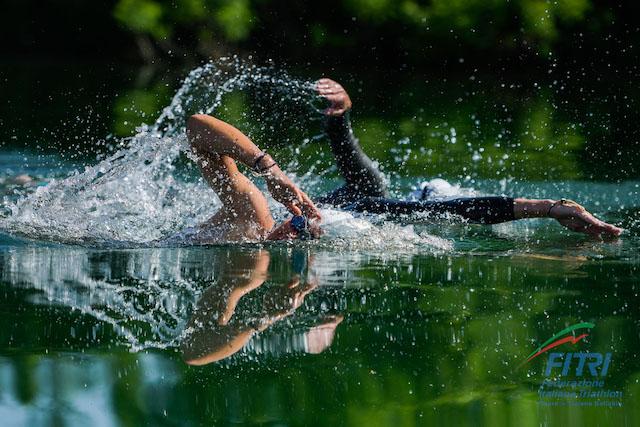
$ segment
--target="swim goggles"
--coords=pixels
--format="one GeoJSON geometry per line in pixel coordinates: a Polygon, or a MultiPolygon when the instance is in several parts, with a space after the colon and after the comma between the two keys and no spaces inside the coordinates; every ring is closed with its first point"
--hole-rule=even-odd
{"type": "Polygon", "coordinates": [[[308,225],[308,221],[306,217],[302,215],[294,215],[290,221],[291,227],[296,231],[298,239],[305,240],[313,238],[309,230],[308,225]]]}

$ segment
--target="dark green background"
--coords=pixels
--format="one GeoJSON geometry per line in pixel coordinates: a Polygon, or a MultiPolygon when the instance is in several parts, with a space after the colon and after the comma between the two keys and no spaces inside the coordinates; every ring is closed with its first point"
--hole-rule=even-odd
{"type": "MultiPolygon", "coordinates": [[[[233,265],[233,260],[254,256],[257,248],[232,247],[102,250],[18,240],[3,234],[0,241],[0,417],[10,425],[490,425],[638,425],[638,236],[638,50],[639,34],[632,2],[575,1],[445,2],[362,0],[327,2],[122,0],[117,2],[7,1],[2,4],[0,59],[0,175],[4,209],[19,195],[4,180],[25,172],[42,182],[92,162],[142,122],[152,123],[189,70],[207,59],[235,53],[251,63],[273,63],[297,78],[312,80],[327,74],[345,84],[354,102],[353,123],[366,151],[381,162],[399,196],[417,182],[437,176],[490,193],[500,193],[506,181],[509,191],[534,197],[574,197],[598,215],[629,230],[620,240],[601,242],[565,232],[547,222],[520,223],[508,228],[435,224],[425,231],[452,240],[455,250],[443,253],[424,247],[353,250],[312,245],[304,250],[317,266],[333,271],[293,314],[255,338],[268,352],[249,348],[227,360],[198,368],[183,363],[178,337],[203,289],[224,284],[250,272],[250,265],[233,265]],[[558,330],[582,320],[597,324],[581,350],[614,353],[607,384],[625,392],[624,408],[544,408],[537,398],[544,360],[517,370],[524,357],[558,330]],[[317,356],[288,345],[326,315],[344,315],[332,346],[317,356]]],[[[332,163],[321,142],[300,143],[320,130],[309,115],[292,116],[261,107],[254,93],[231,93],[217,113],[249,132],[256,141],[287,163],[298,146],[301,172],[317,160],[327,169],[332,163]],[[255,124],[260,117],[270,126],[255,124]]],[[[239,320],[254,317],[268,293],[280,291],[293,275],[291,246],[267,246],[271,258],[268,282],[245,298],[236,313],[239,320]]]]}

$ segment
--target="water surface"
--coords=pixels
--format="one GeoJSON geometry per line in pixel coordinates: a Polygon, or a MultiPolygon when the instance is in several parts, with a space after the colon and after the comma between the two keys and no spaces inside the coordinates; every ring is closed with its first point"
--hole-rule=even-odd
{"type": "Polygon", "coordinates": [[[521,151],[529,131],[512,131],[502,119],[491,125],[456,106],[447,118],[432,114],[424,127],[409,106],[397,112],[401,129],[412,137],[399,136],[383,118],[365,117],[355,127],[368,151],[382,162],[397,196],[407,195],[419,182],[442,176],[465,192],[577,199],[597,215],[628,230],[620,239],[601,241],[572,233],[545,219],[486,227],[451,221],[408,221],[398,224],[371,217],[337,219],[322,242],[288,244],[152,247],[147,242],[201,220],[217,208],[216,199],[199,179],[184,152],[180,124],[187,108],[205,107],[237,120],[287,162],[299,183],[315,196],[339,184],[318,134],[319,124],[306,106],[306,81],[288,80],[292,88],[276,93],[296,105],[283,117],[311,117],[308,128],[291,130],[286,140],[270,141],[255,117],[267,114],[252,101],[266,94],[244,89],[271,83],[255,74],[215,80],[230,89],[223,97],[218,91],[184,90],[160,119],[124,145],[105,148],[100,160],[79,160],[64,154],[8,146],[0,152],[0,193],[3,197],[0,244],[0,416],[14,425],[167,425],[255,424],[282,425],[606,425],[637,425],[640,419],[635,403],[640,392],[638,287],[640,236],[640,182],[628,166],[625,180],[592,174],[599,168],[570,154],[565,143],[548,146],[558,129],[540,143],[544,150],[521,151]],[[614,407],[576,407],[559,398],[560,406],[543,405],[539,395],[547,359],[541,357],[522,365],[532,351],[559,330],[581,321],[595,324],[586,340],[558,350],[612,353],[606,387],[624,392],[614,407]],[[470,121],[470,129],[457,124],[456,115],[470,121]],[[507,129],[499,139],[492,131],[494,127],[507,129]]]}

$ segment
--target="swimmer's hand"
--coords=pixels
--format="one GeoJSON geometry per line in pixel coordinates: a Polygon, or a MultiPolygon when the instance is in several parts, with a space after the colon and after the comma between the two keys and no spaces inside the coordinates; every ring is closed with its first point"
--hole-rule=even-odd
{"type": "Polygon", "coordinates": [[[563,226],[575,232],[580,232],[595,236],[605,235],[612,236],[619,236],[623,230],[613,225],[604,222],[596,218],[591,214],[582,206],[574,201],[562,199],[557,201],[551,200],[538,200],[532,199],[518,198],[514,200],[514,215],[516,219],[527,218],[542,218],[547,217],[555,219],[563,226]]]}
{"type": "Polygon", "coordinates": [[[321,219],[319,211],[308,195],[299,189],[286,175],[277,165],[269,168],[269,173],[265,177],[268,190],[274,199],[285,206],[293,215],[301,215],[304,213],[309,219],[321,219]]]}
{"type": "Polygon", "coordinates": [[[618,236],[622,233],[622,229],[611,224],[606,223],[596,218],[581,205],[573,201],[563,199],[552,204],[548,211],[548,216],[555,219],[563,226],[573,231],[598,236],[603,234],[606,235],[618,236]]]}
{"type": "Polygon", "coordinates": [[[316,86],[319,95],[330,101],[330,106],[322,112],[325,114],[331,116],[341,116],[352,108],[352,103],[348,94],[344,88],[339,83],[327,78],[323,78],[317,81],[316,86]]]}
{"type": "Polygon", "coordinates": [[[317,283],[310,282],[302,284],[301,279],[299,275],[295,275],[287,285],[273,288],[265,298],[264,301],[265,308],[273,315],[280,316],[286,316],[292,313],[302,305],[306,296],[318,287],[317,283]]]}

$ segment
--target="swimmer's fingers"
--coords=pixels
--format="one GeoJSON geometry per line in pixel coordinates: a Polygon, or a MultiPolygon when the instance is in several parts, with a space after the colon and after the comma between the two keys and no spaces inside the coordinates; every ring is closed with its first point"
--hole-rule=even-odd
{"type": "Polygon", "coordinates": [[[322,112],[326,115],[337,116],[342,115],[351,108],[352,104],[348,94],[344,88],[341,85],[334,81],[329,79],[323,78],[316,83],[316,88],[319,95],[327,99],[332,104],[322,112]]]}
{"type": "Polygon", "coordinates": [[[329,87],[318,87],[318,92],[321,96],[325,96],[325,97],[333,95],[337,95],[346,93],[346,91],[340,86],[331,86],[329,87]]]}
{"type": "Polygon", "coordinates": [[[302,206],[304,211],[306,215],[309,219],[315,219],[320,220],[322,219],[318,209],[313,202],[307,195],[306,193],[302,192],[302,206]]]}
{"type": "Polygon", "coordinates": [[[300,277],[299,275],[295,275],[289,282],[286,286],[288,290],[289,289],[293,289],[297,287],[300,283],[300,277]]]}
{"type": "Polygon", "coordinates": [[[321,78],[316,82],[319,84],[335,83],[335,81],[329,78],[325,77],[321,78]]]}
{"type": "Polygon", "coordinates": [[[268,176],[266,180],[267,186],[268,189],[274,199],[283,205],[294,215],[302,215],[302,211],[301,207],[305,206],[305,195],[284,173],[280,172],[277,176],[268,176]]]}
{"type": "Polygon", "coordinates": [[[340,116],[344,114],[347,110],[346,108],[340,108],[338,109],[330,107],[324,110],[323,109],[323,114],[331,116],[340,116]]]}
{"type": "Polygon", "coordinates": [[[291,301],[292,309],[297,309],[303,302],[306,296],[315,289],[317,285],[306,283],[299,288],[297,287],[289,288],[295,292],[292,296],[291,301]]]}
{"type": "Polygon", "coordinates": [[[615,226],[607,223],[598,219],[587,211],[586,210],[577,214],[578,218],[585,223],[584,227],[584,231],[589,234],[593,235],[610,234],[608,235],[618,236],[622,233],[622,229],[615,226]]]}
{"type": "Polygon", "coordinates": [[[331,105],[322,112],[326,115],[337,116],[342,115],[351,108],[351,102],[347,95],[330,95],[324,97],[331,102],[331,105]]]}
{"type": "Polygon", "coordinates": [[[344,90],[342,86],[340,84],[333,80],[326,78],[320,78],[316,83],[316,87],[318,91],[338,88],[336,89],[344,90]]]}
{"type": "Polygon", "coordinates": [[[302,303],[307,295],[313,291],[317,286],[317,284],[312,284],[306,283],[300,288],[295,290],[295,293],[293,297],[293,308],[298,308],[302,303]]]}
{"type": "Polygon", "coordinates": [[[298,190],[294,196],[294,198],[288,202],[284,204],[287,209],[294,215],[300,215],[304,214],[306,216],[310,219],[316,219],[320,220],[321,218],[319,211],[311,199],[302,191],[298,190]]]}
{"type": "Polygon", "coordinates": [[[623,230],[611,224],[606,223],[598,219],[579,205],[563,207],[562,205],[558,210],[556,218],[562,225],[573,231],[585,233],[594,236],[599,236],[603,234],[614,236],[619,236],[623,230]]]}
{"type": "Polygon", "coordinates": [[[297,201],[292,201],[288,203],[285,206],[289,212],[293,214],[298,216],[302,215],[302,211],[296,202],[297,201]]]}
{"type": "Polygon", "coordinates": [[[316,282],[306,282],[302,290],[303,295],[305,295],[305,296],[310,293],[318,287],[318,283],[316,282]]]}
{"type": "Polygon", "coordinates": [[[342,93],[338,93],[323,95],[323,96],[333,104],[342,104],[344,101],[346,96],[344,92],[340,92],[342,93]]]}

